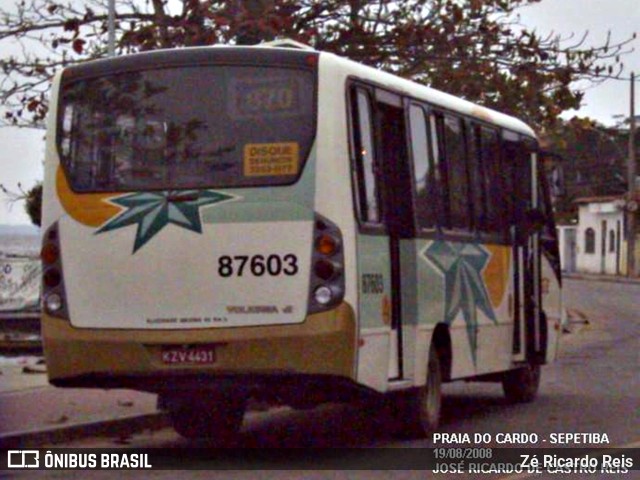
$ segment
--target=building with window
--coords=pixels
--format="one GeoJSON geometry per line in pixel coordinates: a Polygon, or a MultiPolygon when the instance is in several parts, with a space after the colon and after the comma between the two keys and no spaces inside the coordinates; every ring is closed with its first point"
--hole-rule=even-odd
{"type": "Polygon", "coordinates": [[[627,254],[626,249],[625,214],[625,200],[623,196],[601,196],[597,197],[584,197],[576,199],[579,217],[575,237],[575,252],[577,271],[587,273],[597,273],[615,275],[626,274],[627,254]]]}

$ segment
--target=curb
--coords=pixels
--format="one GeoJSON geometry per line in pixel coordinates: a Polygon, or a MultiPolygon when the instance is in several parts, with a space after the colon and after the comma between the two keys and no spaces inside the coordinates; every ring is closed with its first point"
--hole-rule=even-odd
{"type": "Polygon", "coordinates": [[[640,278],[619,277],[602,275],[603,276],[595,275],[586,275],[574,273],[570,274],[563,273],[561,278],[566,279],[588,281],[606,282],[611,283],[616,283],[633,284],[640,285],[640,278]]]}
{"type": "Polygon", "coordinates": [[[72,441],[95,436],[103,437],[108,436],[115,436],[122,438],[147,430],[158,430],[170,426],[170,422],[167,413],[157,412],[149,414],[136,415],[114,419],[75,424],[62,427],[50,427],[39,430],[32,430],[0,434],[0,448],[5,449],[43,446],[72,441]]]}

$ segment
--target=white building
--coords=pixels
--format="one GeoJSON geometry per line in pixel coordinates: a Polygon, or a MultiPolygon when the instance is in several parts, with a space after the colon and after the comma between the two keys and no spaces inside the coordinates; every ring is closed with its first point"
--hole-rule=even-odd
{"type": "MultiPolygon", "coordinates": [[[[577,272],[592,273],[618,275],[626,274],[626,247],[624,198],[620,196],[603,196],[578,198],[575,202],[579,207],[579,218],[575,235],[575,253],[577,272]]],[[[566,252],[569,244],[561,245],[561,250],[566,252]]]]}

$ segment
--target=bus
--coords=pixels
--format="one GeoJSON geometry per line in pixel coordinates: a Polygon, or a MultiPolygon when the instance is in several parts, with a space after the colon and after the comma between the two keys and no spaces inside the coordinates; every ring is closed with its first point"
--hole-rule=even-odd
{"type": "Polygon", "coordinates": [[[229,439],[238,432],[251,399],[310,409],[320,403],[384,399],[407,434],[424,435],[438,427],[442,384],[458,380],[499,382],[511,402],[532,401],[538,390],[541,368],[555,358],[562,316],[559,256],[542,151],[531,128],[517,119],[350,60],[308,48],[292,48],[287,43],[247,47],[201,47],[155,51],[92,61],[64,68],[54,79],[48,120],[43,209],[43,303],[42,330],[49,381],[57,387],[124,388],[156,393],[178,433],[188,438],[229,439]]]}

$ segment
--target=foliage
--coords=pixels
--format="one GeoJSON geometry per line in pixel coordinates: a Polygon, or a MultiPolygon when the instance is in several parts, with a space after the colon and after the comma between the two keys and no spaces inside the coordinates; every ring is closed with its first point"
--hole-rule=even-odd
{"type": "Polygon", "coordinates": [[[25,191],[20,183],[18,186],[18,192],[14,192],[9,190],[3,185],[0,184],[0,190],[8,196],[10,202],[13,203],[21,201],[25,201],[24,209],[29,216],[33,224],[37,226],[41,226],[42,188],[43,190],[42,182],[37,182],[33,187],[25,191]]]}
{"type": "MultiPolygon", "coordinates": [[[[564,194],[556,205],[556,209],[561,219],[577,218],[577,206],[573,203],[576,198],[594,196],[623,195],[627,190],[627,166],[629,134],[628,128],[620,127],[606,127],[591,119],[575,117],[567,121],[558,121],[554,129],[548,132],[543,141],[545,148],[558,154],[563,158],[558,164],[563,173],[564,194]]],[[[636,138],[636,145],[640,149],[640,138],[636,138]]]]}
{"type": "MultiPolygon", "coordinates": [[[[167,0],[118,0],[116,16],[117,53],[126,53],[163,48],[218,44],[252,44],[277,37],[288,37],[403,76],[520,117],[537,126],[551,126],[562,111],[579,106],[583,95],[571,85],[578,80],[598,81],[620,75],[622,67],[620,59],[631,39],[616,43],[607,38],[597,47],[587,47],[584,37],[577,39],[543,36],[518,24],[516,14],[519,9],[542,0],[410,0],[399,2],[376,0],[259,0],[241,1],[187,0],[171,2],[167,0]]],[[[63,66],[106,55],[107,17],[106,0],[61,3],[54,0],[20,0],[12,10],[0,10],[0,42],[14,45],[14,54],[0,61],[4,77],[0,84],[0,97],[7,108],[5,123],[17,125],[41,125],[48,110],[47,91],[54,72],[63,66]]]]}

